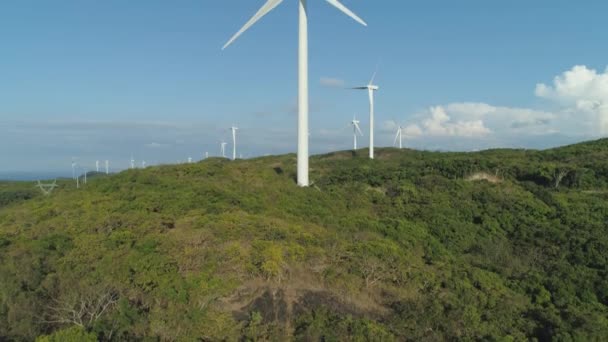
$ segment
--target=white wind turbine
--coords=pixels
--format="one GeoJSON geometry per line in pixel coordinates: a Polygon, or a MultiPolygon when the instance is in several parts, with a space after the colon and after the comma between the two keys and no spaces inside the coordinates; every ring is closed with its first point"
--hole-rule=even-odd
{"type": "Polygon", "coordinates": [[[96,163],[96,172],[99,172],[99,160],[97,160],[96,163]]]}
{"type": "Polygon", "coordinates": [[[193,159],[192,157],[188,157],[187,161],[188,161],[189,164],[192,163],[193,159]]]}
{"type": "Polygon", "coordinates": [[[225,151],[225,150],[227,143],[225,142],[221,142],[220,149],[222,158],[226,158],[225,151]]]}
{"type": "Polygon", "coordinates": [[[229,129],[231,129],[233,142],[233,155],[232,160],[236,160],[236,131],[240,128],[233,126],[229,129]]]}
{"type": "Polygon", "coordinates": [[[141,164],[142,166],[142,168],[146,168],[147,163],[146,162],[145,160],[142,160],[141,164]]]}
{"type": "MultiPolygon", "coordinates": [[[[309,103],[308,80],[308,21],[307,0],[298,0],[299,6],[299,28],[298,79],[299,77],[298,86],[299,90],[298,101],[298,140],[297,163],[297,182],[299,186],[304,187],[309,186],[308,165],[309,146],[308,145],[308,125],[309,103]]],[[[234,42],[238,37],[252,26],[259,20],[283,2],[283,0],[268,0],[250,20],[224,45],[223,50],[234,42]]],[[[330,4],[364,26],[368,26],[365,22],[342,4],[339,0],[325,0],[330,4]]]]}
{"type": "Polygon", "coordinates": [[[369,122],[370,134],[369,155],[370,159],[374,159],[374,92],[379,90],[379,86],[373,84],[376,74],[374,73],[368,85],[360,87],[355,87],[351,89],[363,90],[367,90],[368,92],[370,107],[370,124],[369,122]]]}
{"type": "Polygon", "coordinates": [[[109,160],[105,160],[105,167],[106,175],[110,174],[109,173],[109,160]]]}
{"type": "Polygon", "coordinates": [[[75,158],[72,158],[72,162],[71,165],[72,169],[72,173],[73,179],[76,179],[76,163],[75,158]]]}
{"type": "Polygon", "coordinates": [[[352,121],[351,120],[351,124],[353,127],[353,136],[354,150],[357,150],[357,135],[359,135],[363,136],[363,134],[361,130],[359,125],[360,123],[361,122],[354,117],[352,121]]]}
{"type": "Polygon", "coordinates": [[[400,125],[399,124],[397,131],[394,141],[393,146],[396,146],[398,140],[399,144],[398,142],[399,149],[402,149],[402,140],[403,134],[402,136],[403,127],[400,125]]]}
{"type": "Polygon", "coordinates": [[[130,168],[133,169],[135,169],[135,161],[132,155],[131,157],[130,164],[130,168]]]}

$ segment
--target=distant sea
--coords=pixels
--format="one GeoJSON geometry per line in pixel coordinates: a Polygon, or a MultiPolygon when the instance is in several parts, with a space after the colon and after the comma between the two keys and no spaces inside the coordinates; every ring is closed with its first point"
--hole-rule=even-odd
{"type": "Polygon", "coordinates": [[[0,172],[0,181],[28,181],[45,180],[63,178],[71,178],[71,175],[64,172],[0,172]]]}

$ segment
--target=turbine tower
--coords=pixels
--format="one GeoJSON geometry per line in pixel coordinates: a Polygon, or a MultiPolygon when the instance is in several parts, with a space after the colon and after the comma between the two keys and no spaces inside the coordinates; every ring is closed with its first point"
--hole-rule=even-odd
{"type": "Polygon", "coordinates": [[[351,124],[353,127],[353,134],[354,150],[357,150],[357,136],[358,134],[362,136],[363,136],[363,134],[361,130],[359,124],[361,122],[354,117],[352,121],[351,120],[351,124]]]}
{"type": "Polygon", "coordinates": [[[401,148],[402,150],[402,133],[403,127],[400,125],[399,124],[397,132],[395,137],[393,146],[396,146],[397,144],[397,139],[399,143],[398,145],[400,150],[401,148]]]}
{"type": "Polygon", "coordinates": [[[144,160],[143,159],[141,163],[142,167],[142,168],[146,168],[146,161],[144,160]]]}
{"type": "Polygon", "coordinates": [[[106,175],[110,174],[109,173],[109,160],[105,160],[105,167],[106,175]]]}
{"type": "Polygon", "coordinates": [[[193,159],[192,157],[188,157],[188,159],[187,159],[189,164],[192,163],[193,159]]]}
{"type": "Polygon", "coordinates": [[[229,129],[231,129],[233,142],[233,155],[232,160],[236,160],[236,132],[238,129],[238,127],[233,126],[229,129]]]}
{"type": "Polygon", "coordinates": [[[355,87],[351,89],[364,90],[368,91],[370,107],[370,134],[369,155],[370,159],[374,159],[374,92],[379,90],[379,86],[373,84],[376,74],[374,73],[368,85],[360,87],[355,87]]]}
{"type": "Polygon", "coordinates": [[[76,179],[76,163],[75,158],[72,158],[72,164],[71,162],[72,172],[72,179],[76,179]]]}
{"type": "Polygon", "coordinates": [[[130,164],[130,168],[133,169],[135,169],[135,161],[132,155],[131,157],[130,164]]]}
{"type": "Polygon", "coordinates": [[[225,151],[225,150],[227,143],[225,142],[221,142],[220,149],[222,158],[226,158],[225,151]]]}
{"type": "Polygon", "coordinates": [[[96,171],[98,174],[99,170],[99,160],[97,160],[96,163],[96,171]]]}
{"type": "MultiPolygon", "coordinates": [[[[299,6],[299,32],[298,73],[298,86],[299,90],[298,101],[298,140],[297,163],[297,182],[299,186],[304,187],[309,186],[308,163],[309,165],[308,126],[309,103],[308,80],[308,21],[307,0],[298,0],[299,6]]],[[[234,42],[237,38],[263,17],[281,4],[284,0],[268,0],[250,20],[221,48],[224,49],[234,42]]],[[[364,26],[368,26],[365,22],[342,4],[339,0],[325,0],[330,4],[364,26]]]]}

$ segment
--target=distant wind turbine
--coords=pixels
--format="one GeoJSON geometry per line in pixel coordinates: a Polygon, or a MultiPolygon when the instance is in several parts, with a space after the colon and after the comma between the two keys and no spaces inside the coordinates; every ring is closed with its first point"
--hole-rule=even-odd
{"type": "Polygon", "coordinates": [[[393,146],[395,146],[397,145],[397,141],[399,142],[398,147],[399,145],[399,149],[402,149],[402,133],[403,127],[400,125],[399,124],[397,131],[394,141],[393,146]]]}
{"type": "Polygon", "coordinates": [[[110,174],[109,173],[109,160],[105,160],[105,167],[106,175],[110,174]]]}
{"type": "Polygon", "coordinates": [[[209,157],[209,152],[205,152],[205,159],[208,159],[209,157]]]}
{"type": "Polygon", "coordinates": [[[188,159],[187,159],[189,164],[192,163],[193,159],[192,157],[188,157],[188,159]]]}
{"type": "MultiPolygon", "coordinates": [[[[297,163],[297,182],[299,186],[304,187],[309,186],[309,148],[308,125],[309,103],[308,80],[308,21],[307,0],[298,0],[299,4],[299,45],[298,86],[299,90],[298,101],[298,140],[297,163]]],[[[284,0],[268,0],[250,20],[222,47],[224,49],[234,42],[237,38],[263,17],[282,3],[284,0]]],[[[367,26],[365,22],[346,7],[339,0],[325,0],[330,4],[350,17],[362,25],[367,26]]]]}
{"type": "Polygon", "coordinates": [[[374,159],[374,92],[379,90],[379,86],[373,84],[376,74],[374,73],[368,85],[360,87],[355,87],[351,89],[364,90],[368,91],[370,107],[370,121],[369,125],[370,133],[369,155],[370,159],[374,159]]]}
{"type": "Polygon", "coordinates": [[[142,167],[142,168],[146,168],[146,161],[144,160],[143,159],[141,163],[142,167]]]}
{"type": "Polygon", "coordinates": [[[97,160],[96,163],[96,172],[99,172],[99,160],[97,160]]]}
{"type": "Polygon", "coordinates": [[[224,158],[226,158],[225,150],[227,143],[225,142],[221,142],[220,146],[221,156],[224,158]]]}
{"type": "Polygon", "coordinates": [[[76,162],[74,158],[72,158],[72,164],[71,162],[72,172],[72,179],[76,179],[76,162]]]}
{"type": "Polygon", "coordinates": [[[233,126],[229,129],[231,129],[233,142],[233,155],[232,160],[236,160],[236,132],[239,128],[233,126]]]}
{"type": "Polygon", "coordinates": [[[131,157],[130,164],[130,168],[133,169],[135,169],[135,161],[132,155],[131,157]]]}
{"type": "Polygon", "coordinates": [[[352,121],[351,120],[351,124],[353,127],[353,136],[354,150],[357,150],[357,135],[359,135],[363,136],[363,134],[361,130],[359,124],[361,122],[354,117],[352,121]]]}

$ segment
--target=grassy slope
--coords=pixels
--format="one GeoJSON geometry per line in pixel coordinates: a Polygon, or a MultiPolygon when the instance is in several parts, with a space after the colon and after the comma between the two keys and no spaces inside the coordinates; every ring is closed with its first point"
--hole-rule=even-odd
{"type": "MultiPolygon", "coordinates": [[[[294,185],[295,157],[291,155],[232,162],[215,158],[197,164],[156,167],[93,179],[81,191],[64,182],[50,197],[34,196],[0,204],[0,338],[27,339],[78,324],[102,339],[142,339],[153,336],[164,340],[293,338],[298,339],[366,338],[372,340],[498,339],[502,338],[591,339],[608,335],[607,227],[608,207],[608,140],[603,140],[546,151],[499,150],[476,153],[437,153],[387,149],[380,150],[376,161],[367,160],[364,153],[340,152],[311,159],[313,187],[301,190],[294,185]],[[466,181],[467,176],[483,173],[499,177],[499,183],[466,181]],[[558,190],[552,183],[558,170],[569,170],[558,190]]],[[[5,195],[32,183],[2,183],[0,189],[5,195]]]]}

